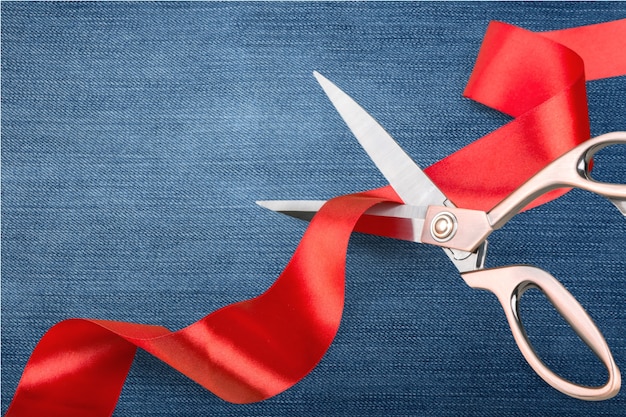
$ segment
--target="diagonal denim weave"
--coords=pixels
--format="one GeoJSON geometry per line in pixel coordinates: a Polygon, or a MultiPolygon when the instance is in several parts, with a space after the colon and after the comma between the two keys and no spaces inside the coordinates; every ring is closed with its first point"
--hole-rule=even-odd
{"type": "MultiPolygon", "coordinates": [[[[56,322],[75,316],[161,324],[177,330],[225,304],[257,295],[270,286],[291,255],[306,224],[265,211],[253,203],[262,199],[325,198],[385,185],[383,179],[342,122],[312,76],[313,69],[329,76],[367,109],[422,166],[427,166],[505,123],[509,118],[460,97],[489,20],[501,20],[532,30],[550,30],[624,18],[624,3],[427,3],[417,2],[383,3],[91,2],[2,2],[2,412],[6,410],[28,356],[43,333],[56,322]]],[[[539,379],[521,358],[495,297],[466,287],[438,249],[355,234],[348,256],[346,308],[340,333],[321,364],[297,386],[266,402],[244,406],[225,403],[143,352],[138,354],[116,411],[115,416],[381,416],[624,415],[626,392],[603,403],[584,403],[558,394],[539,379]]],[[[626,221],[604,198],[575,190],[561,199],[519,216],[491,238],[490,266],[530,262],[560,279],[596,320],[622,369],[626,369],[626,221]]],[[[604,380],[601,368],[540,297],[529,296],[523,312],[534,342],[549,363],[564,374],[591,383],[604,380]]],[[[626,80],[622,77],[588,83],[592,134],[626,129],[626,80]]],[[[611,147],[596,158],[598,178],[625,183],[626,149],[611,147]]]]}

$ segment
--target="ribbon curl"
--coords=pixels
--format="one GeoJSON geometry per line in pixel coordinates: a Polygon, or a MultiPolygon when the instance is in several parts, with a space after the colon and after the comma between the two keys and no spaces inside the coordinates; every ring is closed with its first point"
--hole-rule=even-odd
{"type": "MultiPolygon", "coordinates": [[[[272,286],[259,297],[227,306],[176,332],[157,326],[104,320],[70,319],[53,326],[42,338],[31,355],[6,416],[110,416],[114,410],[137,347],[144,349],[225,400],[237,403],[261,401],[288,389],[314,368],[324,355],[336,334],[343,310],[346,253],[349,237],[362,214],[370,207],[384,201],[401,202],[390,186],[379,189],[332,199],[315,216],[286,268],[272,286]]],[[[427,174],[460,207],[488,210],[540,169],[590,136],[585,87],[585,81],[626,74],[626,57],[621,44],[626,37],[625,20],[539,34],[499,22],[491,22],[465,92],[466,96],[515,117],[513,121],[426,169],[427,174]]],[[[565,192],[560,190],[532,203],[541,205],[565,192]]]]}
{"type": "MultiPolygon", "coordinates": [[[[492,22],[488,28],[472,74],[464,92],[465,96],[514,117],[513,121],[424,170],[457,206],[487,211],[553,160],[590,137],[585,81],[626,74],[626,57],[623,51],[626,32],[626,19],[617,21],[545,33],[536,33],[500,22],[492,22]]],[[[535,200],[527,209],[548,202],[563,194],[568,190],[556,190],[535,200]]]]}

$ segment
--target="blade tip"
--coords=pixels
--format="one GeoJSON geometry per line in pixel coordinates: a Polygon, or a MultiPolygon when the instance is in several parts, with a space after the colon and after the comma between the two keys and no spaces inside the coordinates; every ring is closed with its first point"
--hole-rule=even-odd
{"type": "Polygon", "coordinates": [[[317,71],[313,71],[313,74],[316,79],[320,85],[324,88],[330,84],[331,84],[329,80],[317,71]]]}
{"type": "Polygon", "coordinates": [[[254,202],[259,206],[264,208],[269,209],[268,201],[262,200],[258,200],[254,202]]]}
{"type": "Polygon", "coordinates": [[[280,200],[259,200],[255,203],[261,207],[274,212],[283,212],[285,209],[285,202],[280,200]]]}

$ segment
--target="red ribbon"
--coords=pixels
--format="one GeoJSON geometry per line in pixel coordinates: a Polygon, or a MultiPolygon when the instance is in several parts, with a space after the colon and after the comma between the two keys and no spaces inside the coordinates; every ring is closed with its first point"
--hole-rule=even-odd
{"type": "MultiPolygon", "coordinates": [[[[487,211],[555,158],[590,137],[585,81],[594,79],[626,74],[626,56],[623,52],[626,32],[626,19],[618,21],[546,33],[538,34],[499,22],[491,22],[464,95],[514,117],[513,121],[425,170],[451,200],[459,206],[487,211]]],[[[547,202],[563,194],[566,190],[557,190],[538,199],[527,208],[547,202]]]]}
{"type": "MultiPolygon", "coordinates": [[[[325,353],[337,332],[343,310],[345,261],[349,237],[362,214],[370,207],[384,201],[401,201],[389,186],[380,189],[331,199],[312,221],[288,265],[273,285],[259,297],[227,306],[176,332],[157,326],[101,320],[73,319],[58,323],[41,338],[25,368],[7,416],[111,416],[137,347],[144,349],[227,401],[242,403],[259,401],[275,395],[292,386],[314,368],[325,353]]],[[[590,137],[584,81],[626,74],[626,58],[622,43],[626,36],[626,19],[602,24],[539,34],[498,22],[491,23],[466,90],[466,96],[513,116],[513,121],[428,168],[427,173],[458,206],[488,210],[540,169],[569,149],[590,137]]],[[[559,191],[534,202],[541,204],[563,193],[559,191]]]]}

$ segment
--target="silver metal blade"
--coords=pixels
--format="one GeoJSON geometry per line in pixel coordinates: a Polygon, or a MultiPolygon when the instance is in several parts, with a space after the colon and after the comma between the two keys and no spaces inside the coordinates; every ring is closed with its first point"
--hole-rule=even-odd
{"type": "MultiPolygon", "coordinates": [[[[400,205],[392,203],[381,203],[367,210],[357,224],[355,231],[363,233],[420,243],[427,207],[400,205]]],[[[301,220],[310,221],[326,202],[322,200],[268,200],[255,202],[260,206],[301,220]]]]}
{"type": "MultiPolygon", "coordinates": [[[[349,96],[318,72],[314,72],[315,77],[341,116],[374,163],[405,204],[424,207],[432,205],[455,207],[453,204],[412,159],[384,129],[380,124],[349,96]]],[[[486,254],[487,240],[474,252],[466,252],[443,247],[444,251],[460,272],[465,272],[482,268],[486,254]]]]}
{"type": "Polygon", "coordinates": [[[314,75],[337,110],[357,139],[389,183],[406,204],[417,206],[443,205],[447,198],[421,169],[384,129],[381,125],[350,97],[330,81],[315,71],[314,75]]]}
{"type": "MultiPolygon", "coordinates": [[[[392,203],[382,203],[367,210],[355,227],[356,232],[420,243],[427,207],[420,206],[400,205],[392,203]]],[[[259,205],[270,210],[303,220],[310,221],[327,201],[321,200],[267,200],[255,202],[259,205]]],[[[442,248],[446,254],[460,272],[467,272],[483,268],[486,253],[487,243],[486,241],[473,253],[446,248],[442,248]]]]}
{"type": "Polygon", "coordinates": [[[288,216],[307,221],[310,221],[314,216],[327,201],[322,200],[261,200],[255,202],[260,206],[270,210],[284,214],[288,216]]]}

